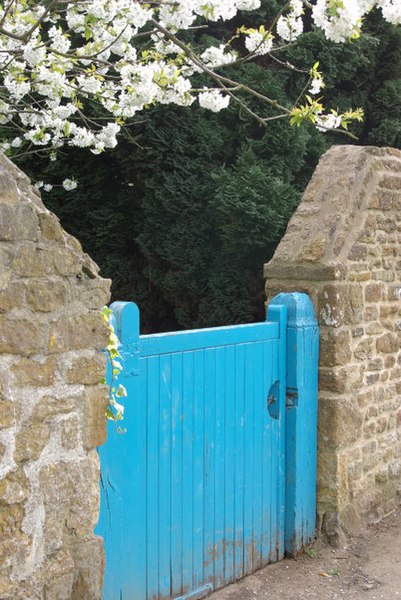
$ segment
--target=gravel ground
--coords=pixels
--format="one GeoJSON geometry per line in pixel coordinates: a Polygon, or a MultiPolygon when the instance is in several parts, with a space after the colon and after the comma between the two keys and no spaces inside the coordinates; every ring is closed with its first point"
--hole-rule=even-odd
{"type": "Polygon", "coordinates": [[[351,539],[345,547],[334,548],[318,541],[308,553],[294,559],[286,559],[279,563],[268,566],[252,575],[209,596],[209,600],[288,600],[307,599],[330,600],[340,599],[355,600],[401,600],[401,510],[378,524],[369,527],[367,531],[360,535],[351,539]]]}

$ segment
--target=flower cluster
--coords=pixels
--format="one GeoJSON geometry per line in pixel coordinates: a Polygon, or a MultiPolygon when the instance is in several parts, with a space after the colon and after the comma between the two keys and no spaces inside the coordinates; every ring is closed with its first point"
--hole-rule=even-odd
{"type": "Polygon", "coordinates": [[[291,0],[290,5],[290,9],[287,15],[281,15],[278,20],[277,25],[277,33],[283,40],[291,42],[297,38],[303,32],[303,26],[302,15],[304,14],[303,3],[301,0],[291,0]]]}
{"type": "MultiPolygon", "coordinates": [[[[181,39],[180,33],[200,24],[231,19],[240,11],[250,11],[260,8],[261,0],[160,0],[151,4],[141,0],[65,0],[61,3],[29,0],[7,0],[0,5],[0,123],[16,129],[18,134],[5,149],[17,153],[28,147],[55,151],[65,145],[89,148],[96,153],[115,146],[121,127],[138,113],[157,103],[190,106],[198,96],[201,106],[216,111],[225,108],[231,99],[237,100],[235,91],[244,87],[228,84],[220,73],[224,65],[235,63],[238,58],[229,43],[218,46],[193,49],[181,39]],[[201,71],[208,73],[214,82],[210,90],[193,89],[192,77],[201,71]],[[88,114],[88,105],[94,102],[103,107],[106,117],[103,121],[93,121],[88,114]]],[[[401,23],[401,1],[395,0],[289,0],[270,29],[240,29],[249,56],[267,54],[294,40],[303,32],[303,13],[310,9],[313,21],[332,40],[342,42],[359,34],[364,15],[375,6],[380,8],[385,19],[394,23],[401,23]]],[[[311,81],[310,93],[317,93],[321,88],[321,79],[311,81]]]]}

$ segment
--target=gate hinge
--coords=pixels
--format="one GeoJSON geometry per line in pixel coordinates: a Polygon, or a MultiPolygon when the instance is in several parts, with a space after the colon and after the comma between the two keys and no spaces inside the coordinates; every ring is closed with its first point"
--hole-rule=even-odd
{"type": "Polygon", "coordinates": [[[298,388],[291,388],[287,387],[286,392],[286,406],[287,408],[296,407],[298,406],[298,401],[299,395],[298,388]]]}
{"type": "Polygon", "coordinates": [[[122,349],[120,351],[123,363],[123,377],[134,376],[139,376],[139,367],[140,347],[140,343],[128,343],[123,345],[122,349]]]}

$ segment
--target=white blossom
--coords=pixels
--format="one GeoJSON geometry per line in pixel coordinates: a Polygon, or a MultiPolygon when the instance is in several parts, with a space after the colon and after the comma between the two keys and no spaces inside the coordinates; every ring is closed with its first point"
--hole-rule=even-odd
{"type": "Polygon", "coordinates": [[[386,20],[395,24],[401,24],[401,4],[400,0],[378,0],[378,5],[381,9],[384,17],[386,20]]]}
{"type": "Polygon", "coordinates": [[[323,80],[317,78],[313,80],[309,89],[308,92],[313,95],[320,93],[320,92],[324,86],[323,80]]]}
{"type": "Polygon", "coordinates": [[[271,35],[267,34],[257,31],[253,31],[248,33],[245,41],[245,45],[248,51],[254,53],[258,55],[263,55],[269,53],[273,46],[273,38],[271,35]]]}
{"type": "Polygon", "coordinates": [[[221,44],[218,48],[213,46],[207,49],[201,54],[201,58],[204,63],[208,66],[214,67],[231,63],[235,61],[237,57],[235,52],[225,52],[226,48],[224,44],[221,44]]]}
{"type": "Polygon", "coordinates": [[[282,39],[290,42],[296,39],[303,31],[303,23],[302,18],[303,12],[303,2],[300,0],[291,0],[288,14],[280,16],[277,23],[277,28],[276,28],[278,36],[282,39]]]}
{"type": "Polygon", "coordinates": [[[199,94],[199,103],[201,107],[211,110],[213,112],[219,112],[223,109],[227,107],[230,99],[228,95],[224,95],[218,90],[209,90],[199,94]]]}
{"type": "Polygon", "coordinates": [[[261,4],[261,0],[237,0],[236,4],[238,10],[254,10],[260,8],[261,4]]]}
{"type": "MultiPolygon", "coordinates": [[[[204,68],[212,69],[232,63],[238,58],[229,43],[208,47],[200,42],[195,51],[201,62],[197,62],[181,45],[181,33],[195,25],[232,19],[240,11],[252,11],[261,7],[261,0],[165,0],[146,4],[139,0],[66,0],[61,8],[56,2],[48,14],[44,13],[53,3],[14,1],[0,4],[2,27],[0,34],[0,71],[2,75],[2,92],[0,102],[0,124],[14,126],[19,134],[10,142],[2,140],[1,147],[3,151],[15,150],[29,144],[55,151],[65,145],[89,148],[96,153],[115,146],[122,122],[159,103],[190,106],[198,96],[200,106],[216,112],[228,106],[231,97],[217,89],[193,90],[191,78],[204,68]],[[87,104],[94,101],[100,103],[106,113],[106,119],[95,124],[84,118],[87,104]]],[[[401,0],[311,0],[307,3],[302,0],[291,0],[286,11],[281,15],[272,31],[263,29],[242,29],[246,49],[257,56],[267,54],[284,40],[292,42],[303,32],[303,13],[308,10],[316,26],[322,29],[326,37],[339,43],[358,35],[365,15],[374,7],[378,7],[387,21],[401,24],[401,0]]],[[[317,117],[321,126],[337,127],[340,117],[331,114],[317,117]]],[[[321,79],[314,77],[309,90],[310,94],[318,94],[323,86],[321,79]]]]}
{"type": "Polygon", "coordinates": [[[67,177],[62,183],[62,187],[67,191],[71,191],[77,188],[78,183],[74,180],[68,179],[67,177]]]}
{"type": "Polygon", "coordinates": [[[338,128],[341,124],[341,117],[337,115],[333,114],[326,115],[321,115],[317,117],[316,122],[316,128],[320,131],[324,132],[328,129],[334,129],[338,128]]]}

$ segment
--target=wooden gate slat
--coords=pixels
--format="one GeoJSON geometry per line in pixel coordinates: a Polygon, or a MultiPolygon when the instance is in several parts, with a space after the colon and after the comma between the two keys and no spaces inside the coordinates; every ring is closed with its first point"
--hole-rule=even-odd
{"type": "Polygon", "coordinates": [[[182,580],[182,585],[183,593],[186,593],[193,588],[193,563],[194,541],[194,457],[195,435],[194,392],[194,352],[188,352],[183,354],[183,384],[186,392],[182,418],[183,422],[183,476],[182,495],[183,517],[183,542],[182,551],[183,557],[182,580]]]}

